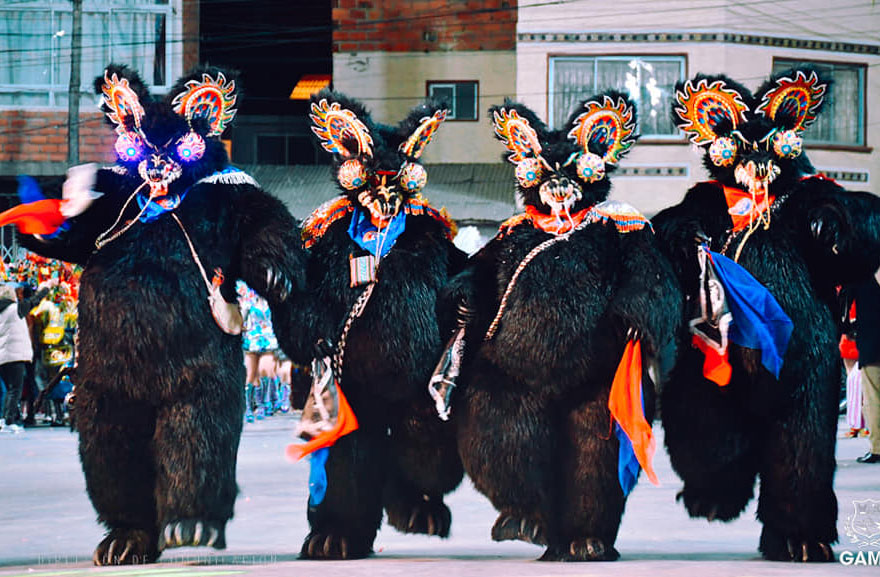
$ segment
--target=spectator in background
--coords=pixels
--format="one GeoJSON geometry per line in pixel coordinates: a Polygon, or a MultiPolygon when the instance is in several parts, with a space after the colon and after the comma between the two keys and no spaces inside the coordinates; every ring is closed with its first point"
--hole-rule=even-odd
{"type": "Polygon", "coordinates": [[[861,382],[863,390],[865,415],[869,431],[870,451],[856,460],[861,463],[880,463],[880,287],[876,274],[874,278],[855,286],[853,292],[857,312],[856,325],[856,335],[859,358],[861,382]]]}
{"type": "Polygon", "coordinates": [[[276,370],[276,352],[279,348],[272,326],[270,309],[267,302],[241,280],[236,285],[243,320],[242,341],[244,352],[246,372],[245,392],[246,396],[246,421],[252,422],[272,415],[278,397],[275,378],[276,370]]]}
{"type": "Polygon", "coordinates": [[[20,433],[22,429],[21,415],[19,407],[27,364],[33,361],[33,349],[27,322],[25,318],[28,312],[23,301],[23,290],[10,283],[0,285],[0,376],[6,385],[7,390],[0,427],[0,432],[20,433]]]}
{"type": "Polygon", "coordinates": [[[865,422],[863,408],[863,397],[860,372],[858,362],[858,354],[855,325],[856,315],[856,307],[855,302],[849,302],[843,318],[841,338],[839,344],[839,348],[847,374],[846,383],[846,420],[851,430],[843,436],[850,438],[854,438],[860,435],[867,436],[868,432],[865,422]]]}

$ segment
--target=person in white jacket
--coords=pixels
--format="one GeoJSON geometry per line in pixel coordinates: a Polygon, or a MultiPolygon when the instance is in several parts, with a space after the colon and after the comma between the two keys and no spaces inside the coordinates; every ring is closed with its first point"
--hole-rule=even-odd
{"type": "Polygon", "coordinates": [[[19,408],[26,368],[26,364],[33,361],[33,349],[26,319],[27,311],[20,305],[24,299],[14,283],[0,284],[0,375],[7,390],[0,423],[0,431],[18,433],[23,430],[19,408]]]}

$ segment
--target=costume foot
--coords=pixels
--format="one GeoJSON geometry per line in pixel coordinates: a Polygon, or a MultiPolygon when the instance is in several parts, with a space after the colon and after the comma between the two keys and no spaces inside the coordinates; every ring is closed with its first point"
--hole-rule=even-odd
{"type": "Polygon", "coordinates": [[[491,536],[494,541],[515,540],[520,540],[529,543],[546,546],[548,545],[546,534],[543,524],[533,519],[528,519],[502,513],[497,519],[491,531],[491,536]]]}
{"type": "Polygon", "coordinates": [[[829,543],[813,540],[805,540],[795,537],[787,537],[765,526],[762,531],[759,548],[764,559],[772,561],[801,562],[833,562],[835,559],[833,551],[829,543]]]}
{"type": "Polygon", "coordinates": [[[686,485],[676,496],[676,501],[682,501],[690,516],[694,518],[700,517],[705,518],[709,521],[730,521],[737,518],[745,508],[752,496],[751,487],[747,495],[740,495],[738,499],[735,495],[725,495],[712,490],[712,492],[696,490],[686,485]]]}
{"type": "Polygon", "coordinates": [[[567,548],[557,547],[550,547],[539,560],[542,561],[557,561],[570,562],[593,561],[616,561],[619,557],[619,553],[614,547],[606,545],[602,540],[594,538],[585,538],[572,541],[567,548]]]}
{"type": "Polygon", "coordinates": [[[300,555],[300,559],[327,560],[338,560],[359,559],[367,557],[372,553],[371,544],[359,541],[356,537],[327,534],[313,531],[306,538],[303,544],[300,555]]]}
{"type": "Polygon", "coordinates": [[[150,532],[138,529],[112,529],[96,548],[93,557],[93,563],[97,566],[142,564],[155,562],[159,556],[155,538],[150,532]]]}
{"type": "Polygon", "coordinates": [[[185,546],[205,546],[217,549],[225,549],[225,522],[207,521],[197,519],[179,519],[167,523],[159,534],[159,550],[185,546]]]}
{"type": "Polygon", "coordinates": [[[440,497],[432,498],[426,496],[420,501],[415,503],[395,504],[386,506],[387,519],[389,524],[404,533],[412,533],[434,535],[444,538],[448,537],[451,524],[451,512],[440,497]]]}

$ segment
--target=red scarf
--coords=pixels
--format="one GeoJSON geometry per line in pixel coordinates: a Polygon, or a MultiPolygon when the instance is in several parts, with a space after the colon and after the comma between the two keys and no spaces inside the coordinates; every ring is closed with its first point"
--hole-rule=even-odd
{"type": "Polygon", "coordinates": [[[541,212],[535,207],[531,205],[527,205],[525,209],[529,219],[536,228],[548,233],[557,235],[566,233],[580,225],[590,212],[592,207],[588,207],[570,215],[570,219],[564,215],[555,216],[546,214],[541,212]]]}
{"type": "Polygon", "coordinates": [[[722,186],[728,207],[728,212],[733,223],[733,231],[738,232],[747,228],[762,215],[769,210],[770,207],[775,200],[775,196],[768,193],[763,193],[753,200],[752,194],[739,188],[731,187],[717,183],[722,186]]]}

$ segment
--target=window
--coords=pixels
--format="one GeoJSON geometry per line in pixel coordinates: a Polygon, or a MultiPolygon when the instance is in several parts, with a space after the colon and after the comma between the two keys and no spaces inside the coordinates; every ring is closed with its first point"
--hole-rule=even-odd
{"type": "MultiPolygon", "coordinates": [[[[0,106],[30,107],[35,106],[66,108],[70,74],[72,13],[70,0],[22,0],[0,4],[0,84],[0,106]]],[[[92,83],[109,62],[123,62],[135,68],[147,84],[156,89],[169,89],[168,69],[169,53],[168,28],[172,13],[171,0],[83,0],[81,68],[82,92],[85,97],[93,97],[92,83]]]]}
{"type": "Polygon", "coordinates": [[[549,116],[552,127],[558,128],[564,125],[579,102],[604,90],[613,89],[628,93],[637,106],[639,133],[642,138],[661,139],[681,139],[680,133],[672,121],[671,113],[675,84],[685,78],[685,57],[677,55],[663,56],[632,56],[599,56],[595,57],[559,56],[550,58],[549,116]]]}
{"type": "Polygon", "coordinates": [[[801,65],[810,65],[820,72],[830,76],[833,81],[823,109],[814,122],[804,133],[806,143],[848,146],[865,146],[865,65],[792,60],[773,58],[773,73],[779,72],[801,65]]]}
{"type": "Polygon", "coordinates": [[[447,120],[466,120],[473,121],[479,119],[479,93],[477,81],[428,81],[427,86],[427,96],[445,103],[450,111],[447,120]]]}

